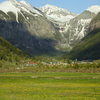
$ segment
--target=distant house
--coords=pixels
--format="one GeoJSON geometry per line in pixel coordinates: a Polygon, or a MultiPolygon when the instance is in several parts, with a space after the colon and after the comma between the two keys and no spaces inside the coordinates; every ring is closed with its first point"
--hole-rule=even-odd
{"type": "Polygon", "coordinates": [[[26,67],[31,66],[36,66],[37,64],[37,63],[30,61],[29,62],[21,64],[20,66],[26,67]]]}
{"type": "Polygon", "coordinates": [[[32,62],[29,62],[25,65],[28,66],[33,66],[37,65],[37,63],[30,61],[32,62]]]}

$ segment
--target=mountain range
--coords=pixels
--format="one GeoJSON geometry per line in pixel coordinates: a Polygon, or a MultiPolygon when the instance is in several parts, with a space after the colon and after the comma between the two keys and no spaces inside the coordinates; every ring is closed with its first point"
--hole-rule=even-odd
{"type": "MultiPolygon", "coordinates": [[[[85,42],[84,38],[89,34],[95,29],[95,21],[92,20],[99,18],[98,15],[98,14],[100,11],[100,6],[94,5],[90,7],[85,10],[80,14],[76,14],[65,9],[61,8],[51,5],[46,5],[42,7],[38,8],[32,6],[28,3],[25,1],[8,0],[3,2],[0,5],[0,36],[11,43],[11,44],[24,51],[27,52],[32,55],[55,55],[64,52],[68,52],[74,49],[77,44],[78,46],[80,42],[84,40],[85,42]],[[91,32],[89,31],[92,30],[91,32]]],[[[96,22],[97,28],[98,26],[99,28],[100,24],[97,20],[96,22]]]]}
{"type": "Polygon", "coordinates": [[[71,54],[69,54],[72,59],[85,60],[89,60],[100,59],[100,13],[94,18],[93,19],[90,24],[90,29],[88,34],[76,45],[70,53],[71,54]]]}
{"type": "Polygon", "coordinates": [[[74,45],[78,42],[84,37],[85,37],[88,32],[89,25],[91,21],[98,13],[99,11],[100,13],[100,6],[97,6],[95,5],[88,8],[80,14],[78,15],[71,12],[67,10],[60,8],[50,5],[45,5],[47,6],[43,6],[41,9],[46,15],[49,20],[53,22],[54,25],[59,31],[62,35],[63,39],[62,40],[63,45],[64,43],[67,44],[68,47],[73,48],[74,45]]]}

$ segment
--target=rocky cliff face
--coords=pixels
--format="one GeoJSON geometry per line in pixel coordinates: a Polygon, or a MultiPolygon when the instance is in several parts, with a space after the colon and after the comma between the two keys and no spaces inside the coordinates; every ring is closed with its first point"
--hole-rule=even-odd
{"type": "MultiPolygon", "coordinates": [[[[79,15],[73,13],[67,10],[50,5],[47,5],[43,7],[38,9],[38,8],[33,7],[29,4],[24,1],[8,0],[0,4],[0,35],[17,47],[30,53],[31,54],[38,54],[43,53],[41,54],[50,53],[60,51],[67,51],[73,48],[73,46],[83,38],[87,33],[88,28],[92,18],[94,18],[100,10],[99,8],[100,8],[99,6],[93,6],[89,8],[81,14],[79,15]]],[[[99,22],[95,25],[99,26],[99,22]]]]}
{"type": "Polygon", "coordinates": [[[72,47],[76,44],[83,38],[85,37],[88,31],[89,25],[93,17],[94,18],[96,15],[95,14],[88,11],[85,11],[73,19],[71,20],[70,20],[69,24],[69,28],[66,30],[65,31],[66,34],[68,34],[68,37],[65,38],[68,38],[68,42],[71,47],[72,47]]]}
{"type": "Polygon", "coordinates": [[[100,13],[98,13],[98,15],[94,18],[93,19],[90,24],[90,30],[88,31],[91,31],[95,29],[100,29],[100,13]]]}
{"type": "Polygon", "coordinates": [[[53,25],[44,15],[39,9],[33,7],[29,4],[24,1],[17,2],[16,0],[9,0],[0,4],[0,36],[4,37],[5,39],[9,41],[17,47],[29,52],[31,54],[39,54],[40,52],[44,53],[48,53],[54,51],[55,51],[55,47],[57,43],[57,35],[56,37],[57,32],[53,25]]]}
{"type": "Polygon", "coordinates": [[[88,32],[89,32],[78,44],[74,47],[70,53],[70,57],[73,59],[84,60],[93,60],[100,59],[100,13],[95,17],[94,17],[89,26],[90,27],[88,32]]]}
{"type": "MultiPolygon", "coordinates": [[[[41,8],[43,9],[41,9],[46,15],[49,20],[54,23],[55,28],[57,28],[61,34],[61,35],[63,38],[61,42],[63,43],[63,47],[67,48],[65,47],[67,46],[69,48],[73,48],[73,46],[77,44],[80,40],[81,42],[81,39],[85,37],[88,32],[89,26],[91,21],[97,14],[100,10],[100,6],[92,6],[90,7],[80,14],[79,15],[71,13],[70,11],[59,8],[54,6],[47,5],[41,8]]],[[[98,25],[99,27],[99,22],[98,25]]]]}

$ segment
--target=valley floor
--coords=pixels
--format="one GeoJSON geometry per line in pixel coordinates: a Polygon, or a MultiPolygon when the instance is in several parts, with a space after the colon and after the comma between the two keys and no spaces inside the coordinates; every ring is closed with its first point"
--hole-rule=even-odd
{"type": "Polygon", "coordinates": [[[9,72],[5,73],[0,73],[0,100],[100,100],[100,73],[77,73],[59,72],[37,72],[33,73],[25,72],[27,73],[19,72],[7,73],[9,72]]]}

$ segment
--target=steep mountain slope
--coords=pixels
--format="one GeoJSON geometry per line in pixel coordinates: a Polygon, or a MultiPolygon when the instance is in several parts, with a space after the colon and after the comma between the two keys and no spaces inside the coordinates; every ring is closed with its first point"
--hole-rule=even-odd
{"type": "Polygon", "coordinates": [[[29,4],[24,1],[21,1],[19,2],[15,0],[7,0],[0,4],[0,36],[4,37],[7,40],[17,47],[30,53],[31,54],[48,53],[54,51],[55,51],[55,46],[57,43],[57,34],[56,30],[50,21],[47,20],[47,19],[42,12],[38,9],[34,7],[33,7],[29,4]]]}
{"type": "Polygon", "coordinates": [[[31,6],[31,5],[24,1],[8,0],[0,4],[0,36],[1,36],[10,42],[17,47],[33,55],[48,54],[55,54],[59,52],[66,51],[67,51],[73,48],[73,46],[79,42],[87,33],[88,27],[89,29],[89,24],[92,18],[94,18],[99,10],[100,7],[98,6],[93,6],[89,8],[85,11],[82,14],[78,15],[66,10],[50,5],[47,5],[39,9],[31,6]],[[95,10],[91,10],[94,9],[96,9],[95,10]]]}
{"type": "Polygon", "coordinates": [[[90,24],[90,31],[92,31],[92,30],[100,28],[100,13],[97,13],[99,14],[95,17],[93,19],[90,24]]]}
{"type": "Polygon", "coordinates": [[[75,14],[69,11],[62,8],[57,7],[52,5],[46,5],[40,8],[40,9],[43,13],[44,11],[45,16],[46,14],[47,19],[53,23],[55,27],[60,33],[59,37],[60,37],[59,45],[55,47],[58,49],[62,49],[66,51],[66,50],[69,51],[71,49],[69,44],[68,41],[67,43],[68,39],[67,37],[66,39],[67,35],[65,32],[65,29],[66,31],[69,26],[66,24],[69,24],[70,20],[76,17],[78,15],[76,14],[75,14]]]}
{"type": "Polygon", "coordinates": [[[61,23],[62,22],[66,22],[75,17],[77,15],[69,11],[62,8],[61,8],[51,5],[47,4],[49,5],[46,5],[40,8],[41,11],[44,12],[49,20],[61,23]]]}
{"type": "Polygon", "coordinates": [[[9,62],[15,61],[19,61],[19,60],[24,58],[26,55],[27,54],[22,53],[22,51],[16,48],[7,41],[0,37],[0,60],[11,61],[9,62]]]}
{"type": "Polygon", "coordinates": [[[61,35],[63,38],[61,41],[65,47],[67,46],[69,48],[73,48],[75,44],[77,44],[80,40],[81,42],[81,39],[85,37],[88,31],[89,25],[91,21],[97,14],[100,10],[100,6],[96,6],[96,5],[90,7],[80,14],[79,15],[75,14],[72,13],[68,11],[54,6],[48,5],[45,6],[40,9],[46,14],[48,19],[52,22],[53,22],[54,26],[58,29],[61,34],[61,35]]]}
{"type": "Polygon", "coordinates": [[[86,10],[87,11],[85,11],[73,19],[69,21],[71,22],[68,23],[68,26],[65,26],[68,27],[69,26],[69,28],[66,28],[68,30],[65,30],[65,33],[69,35],[68,36],[67,38],[69,38],[69,42],[68,40],[70,46],[72,46],[72,47],[83,38],[84,38],[87,33],[89,26],[90,23],[92,19],[93,18],[97,15],[95,14],[90,12],[86,10]]]}
{"type": "Polygon", "coordinates": [[[96,14],[99,12],[100,12],[100,6],[96,5],[90,7],[86,10],[96,14]]]}
{"type": "Polygon", "coordinates": [[[100,59],[100,12],[91,22],[90,27],[90,31],[89,29],[90,32],[86,37],[82,39],[82,41],[76,45],[73,49],[70,54],[71,54],[71,58],[81,60],[89,60],[100,59]]]}

